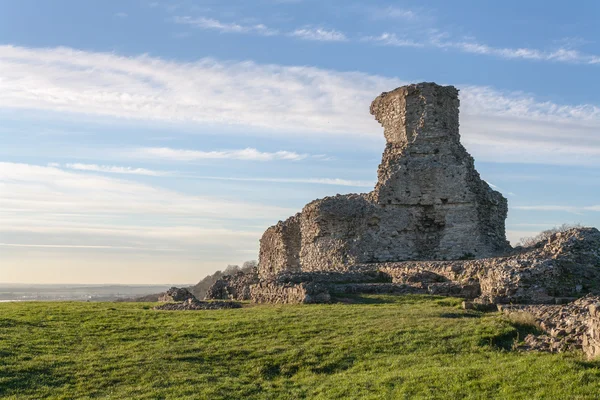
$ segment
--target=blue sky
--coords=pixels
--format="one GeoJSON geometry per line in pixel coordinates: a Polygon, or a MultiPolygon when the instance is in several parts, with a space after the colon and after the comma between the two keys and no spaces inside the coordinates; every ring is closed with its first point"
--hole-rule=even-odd
{"type": "Polygon", "coordinates": [[[461,136],[482,177],[509,198],[508,236],[511,242],[564,222],[600,226],[600,82],[600,51],[597,2],[372,1],[368,2],[293,0],[217,1],[0,1],[0,282],[53,283],[190,283],[228,264],[257,258],[258,240],[268,226],[294,213],[312,199],[338,193],[367,192],[373,187],[384,143],[382,130],[368,113],[369,102],[380,93],[410,82],[429,81],[456,85],[461,91],[461,136]]]}

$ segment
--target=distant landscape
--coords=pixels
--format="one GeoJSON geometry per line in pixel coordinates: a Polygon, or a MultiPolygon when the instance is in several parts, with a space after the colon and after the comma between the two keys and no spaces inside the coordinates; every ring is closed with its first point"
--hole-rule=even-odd
{"type": "Polygon", "coordinates": [[[112,301],[129,298],[143,296],[155,293],[163,292],[173,285],[166,284],[162,285],[85,285],[38,284],[36,285],[28,284],[6,284],[0,283],[0,302],[23,301],[112,301]]]}

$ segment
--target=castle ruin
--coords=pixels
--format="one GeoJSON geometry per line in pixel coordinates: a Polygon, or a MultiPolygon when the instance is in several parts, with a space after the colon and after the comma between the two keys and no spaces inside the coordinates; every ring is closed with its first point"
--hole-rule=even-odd
{"type": "Polygon", "coordinates": [[[434,83],[422,83],[404,86],[382,94],[373,101],[370,111],[384,128],[386,145],[378,172],[378,181],[373,191],[366,194],[339,195],[314,201],[305,206],[301,212],[267,230],[260,241],[260,274],[263,278],[283,272],[342,271],[355,264],[393,262],[408,260],[454,260],[467,257],[481,258],[505,253],[510,247],[505,236],[505,221],[507,214],[507,200],[480,178],[474,166],[474,161],[460,142],[458,90],[452,86],[441,86],[434,83]]]}

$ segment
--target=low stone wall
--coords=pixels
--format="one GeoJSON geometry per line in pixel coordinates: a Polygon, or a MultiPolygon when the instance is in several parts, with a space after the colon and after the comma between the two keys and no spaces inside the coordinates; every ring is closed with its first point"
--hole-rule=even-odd
{"type": "Polygon", "coordinates": [[[313,303],[326,303],[331,300],[331,296],[327,287],[316,283],[284,284],[273,281],[264,281],[250,287],[251,298],[253,302],[258,303],[290,304],[313,303]]]}
{"type": "Polygon", "coordinates": [[[587,331],[583,338],[583,349],[587,356],[591,359],[600,357],[600,298],[598,302],[589,306],[589,319],[587,323],[587,331]]]}
{"type": "Polygon", "coordinates": [[[517,348],[521,350],[531,350],[555,352],[582,350],[589,359],[600,357],[600,296],[586,296],[568,304],[562,305],[502,305],[497,308],[516,321],[533,323],[546,333],[538,335],[531,334],[524,338],[524,343],[517,348]]]}

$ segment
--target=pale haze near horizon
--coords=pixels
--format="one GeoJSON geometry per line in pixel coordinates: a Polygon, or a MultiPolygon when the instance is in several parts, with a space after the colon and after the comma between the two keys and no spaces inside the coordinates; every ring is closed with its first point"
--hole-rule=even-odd
{"type": "Polygon", "coordinates": [[[431,81],[460,88],[462,142],[474,157],[481,176],[509,199],[507,235],[512,242],[566,222],[600,227],[600,90],[597,76],[600,65],[596,3],[542,2],[525,10],[518,1],[478,5],[437,1],[370,2],[258,1],[132,1],[112,2],[63,0],[58,2],[0,1],[0,282],[39,283],[193,283],[220,268],[258,258],[258,241],[265,228],[299,211],[305,203],[323,196],[372,190],[384,143],[382,129],[369,114],[369,102],[382,92],[410,82],[431,81]]]}

